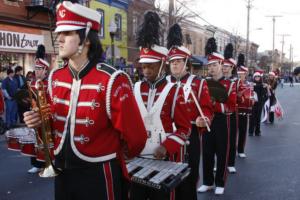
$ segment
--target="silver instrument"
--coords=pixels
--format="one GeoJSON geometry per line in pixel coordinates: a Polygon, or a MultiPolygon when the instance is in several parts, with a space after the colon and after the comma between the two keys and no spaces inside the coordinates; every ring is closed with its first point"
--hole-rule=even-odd
{"type": "Polygon", "coordinates": [[[190,173],[190,169],[187,163],[181,163],[161,160],[157,160],[145,158],[135,158],[134,160],[130,161],[127,165],[128,172],[133,182],[140,184],[159,190],[170,191],[177,187],[190,173]]]}

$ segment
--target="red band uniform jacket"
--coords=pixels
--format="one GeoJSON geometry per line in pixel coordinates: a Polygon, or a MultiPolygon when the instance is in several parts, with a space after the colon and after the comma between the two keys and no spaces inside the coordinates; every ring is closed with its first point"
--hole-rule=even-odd
{"type": "MultiPolygon", "coordinates": [[[[205,79],[199,79],[201,78],[195,76],[188,73],[180,79],[181,86],[183,87],[183,90],[185,90],[185,85],[187,84],[189,78],[192,78],[191,87],[192,90],[195,95],[204,115],[204,116],[208,118],[210,124],[211,124],[213,117],[214,114],[213,107],[208,88],[207,83],[205,79]]],[[[186,101],[186,102],[188,109],[187,109],[190,116],[190,121],[195,124],[196,118],[200,116],[200,114],[191,93],[188,93],[188,97],[186,101]]],[[[176,82],[176,77],[172,76],[169,78],[171,82],[176,82]]],[[[199,131],[202,133],[206,131],[206,128],[199,128],[199,131]]],[[[187,86],[186,90],[188,90],[187,86]]]]}
{"type": "Polygon", "coordinates": [[[55,133],[55,156],[60,153],[64,145],[67,133],[69,132],[69,139],[72,151],[78,158],[88,163],[103,162],[116,158],[120,160],[123,169],[123,173],[127,176],[127,172],[123,157],[123,152],[128,157],[132,157],[137,156],[144,147],[146,140],[146,131],[142,120],[134,97],[132,91],[132,85],[130,79],[127,74],[103,63],[95,64],[90,62],[77,74],[73,73],[67,62],[63,67],[52,72],[49,77],[49,92],[52,100],[53,124],[53,130],[55,133]]]}

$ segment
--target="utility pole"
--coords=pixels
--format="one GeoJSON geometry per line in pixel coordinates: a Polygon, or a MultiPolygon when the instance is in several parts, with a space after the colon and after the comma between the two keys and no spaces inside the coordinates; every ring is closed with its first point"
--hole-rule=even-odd
{"type": "Polygon", "coordinates": [[[175,0],[169,0],[169,29],[174,23],[174,14],[175,4],[175,0]]]}
{"type": "Polygon", "coordinates": [[[283,65],[284,59],[284,49],[285,37],[290,36],[289,34],[280,34],[281,37],[282,35],[282,42],[281,40],[282,45],[281,58],[281,67],[283,65]]]}
{"type": "Polygon", "coordinates": [[[250,28],[249,30],[250,24],[250,10],[252,7],[251,2],[253,1],[251,0],[247,0],[247,7],[246,5],[247,9],[247,35],[246,48],[245,63],[248,68],[249,51],[249,38],[250,28]]]}
{"type": "Polygon", "coordinates": [[[290,44],[290,50],[289,59],[291,63],[292,60],[292,44],[290,44]]]}
{"type": "Polygon", "coordinates": [[[293,48],[291,43],[290,46],[290,58],[291,66],[290,73],[293,69],[293,48]]]}
{"type": "Polygon", "coordinates": [[[272,15],[270,16],[265,16],[267,17],[271,17],[273,22],[273,42],[272,53],[272,57],[271,59],[272,63],[271,69],[273,72],[274,59],[274,55],[275,51],[274,53],[275,47],[275,26],[276,18],[281,17],[283,16],[277,15],[272,15]]]}

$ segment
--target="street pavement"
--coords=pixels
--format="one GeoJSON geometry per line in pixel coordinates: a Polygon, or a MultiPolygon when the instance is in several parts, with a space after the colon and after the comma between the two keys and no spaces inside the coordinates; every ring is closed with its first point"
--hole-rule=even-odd
{"type": "Polygon", "coordinates": [[[213,191],[206,193],[198,193],[198,199],[203,200],[213,200],[217,199],[222,200],[300,200],[300,125],[300,87],[296,86],[292,88],[285,84],[284,88],[278,88],[276,92],[279,99],[286,113],[283,120],[280,121],[276,120],[274,124],[262,124],[262,136],[258,137],[253,136],[247,138],[246,151],[247,159],[236,158],[236,163],[237,173],[228,175],[227,181],[225,189],[225,194],[219,197],[215,195],[213,191]]]}
{"type": "MultiPolygon", "coordinates": [[[[276,120],[274,125],[266,124],[262,125],[262,137],[248,137],[247,141],[246,150],[247,158],[243,159],[237,158],[237,174],[229,175],[224,195],[218,197],[214,195],[213,191],[198,195],[200,200],[212,200],[216,199],[225,200],[300,200],[300,136],[300,86],[296,86],[292,89],[286,84],[283,89],[279,88],[277,90],[278,97],[286,112],[284,119],[281,122],[276,120]]],[[[21,156],[19,152],[8,151],[6,145],[4,136],[0,136],[0,200],[54,200],[54,187],[53,179],[47,179],[39,178],[37,174],[33,175],[26,173],[30,166],[30,158],[21,156]]]]}

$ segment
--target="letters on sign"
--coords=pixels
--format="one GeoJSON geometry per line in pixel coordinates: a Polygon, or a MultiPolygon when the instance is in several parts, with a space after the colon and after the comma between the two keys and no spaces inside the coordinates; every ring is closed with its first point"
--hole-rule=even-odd
{"type": "Polygon", "coordinates": [[[44,43],[44,36],[40,35],[23,33],[14,32],[2,31],[0,29],[0,48],[9,49],[15,49],[32,50],[36,50],[38,45],[44,43]]]}

